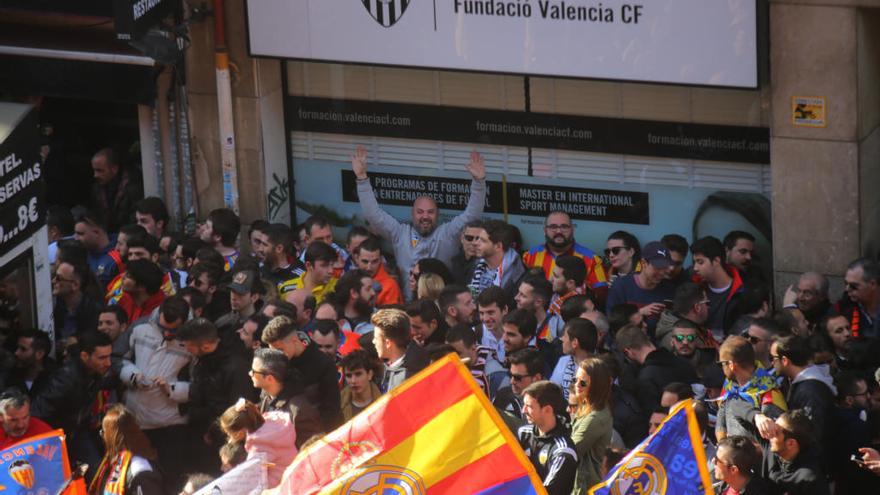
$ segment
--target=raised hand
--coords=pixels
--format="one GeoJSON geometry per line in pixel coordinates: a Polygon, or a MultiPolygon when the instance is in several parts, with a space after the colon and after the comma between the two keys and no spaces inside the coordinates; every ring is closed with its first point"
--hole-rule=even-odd
{"type": "Polygon", "coordinates": [[[357,179],[367,179],[367,151],[365,147],[361,145],[359,145],[356,150],[351,156],[352,169],[357,179]]]}
{"type": "Polygon", "coordinates": [[[486,170],[484,161],[481,155],[478,152],[474,151],[470,155],[470,161],[466,168],[472,176],[474,180],[480,181],[486,178],[486,170]]]}

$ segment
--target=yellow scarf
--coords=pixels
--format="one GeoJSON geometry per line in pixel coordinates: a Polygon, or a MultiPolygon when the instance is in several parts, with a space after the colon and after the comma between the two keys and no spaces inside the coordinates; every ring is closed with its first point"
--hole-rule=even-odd
{"type": "Polygon", "coordinates": [[[133,456],[130,451],[124,450],[116,456],[112,463],[108,463],[106,456],[101,463],[89,489],[89,495],[124,495],[125,491],[125,484],[128,470],[133,456]],[[100,486],[103,482],[103,488],[100,486]]]}

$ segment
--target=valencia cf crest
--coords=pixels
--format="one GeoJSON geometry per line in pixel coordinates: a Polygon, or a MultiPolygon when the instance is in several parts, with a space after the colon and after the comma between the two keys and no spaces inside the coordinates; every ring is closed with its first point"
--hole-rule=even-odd
{"type": "Polygon", "coordinates": [[[406,10],[411,0],[361,0],[364,6],[372,17],[381,25],[387,28],[392,26],[399,20],[406,10]]]}

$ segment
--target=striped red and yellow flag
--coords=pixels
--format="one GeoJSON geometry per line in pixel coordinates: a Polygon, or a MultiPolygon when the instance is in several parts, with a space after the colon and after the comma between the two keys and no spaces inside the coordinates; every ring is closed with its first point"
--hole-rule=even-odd
{"type": "Polygon", "coordinates": [[[271,495],[367,495],[404,494],[408,495],[469,494],[492,495],[546,495],[540,479],[514,437],[459,359],[453,354],[438,361],[383,397],[349,422],[303,451],[285,472],[282,481],[271,495]]]}

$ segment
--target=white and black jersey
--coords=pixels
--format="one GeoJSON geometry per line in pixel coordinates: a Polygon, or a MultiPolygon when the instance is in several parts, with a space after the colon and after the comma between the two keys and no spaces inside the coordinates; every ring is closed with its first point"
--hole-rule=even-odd
{"type": "Polygon", "coordinates": [[[549,495],[569,495],[572,491],[578,463],[578,459],[574,444],[567,429],[560,422],[556,427],[548,433],[542,435],[533,424],[525,425],[519,428],[517,434],[520,444],[536,469],[537,474],[541,477],[549,495]]]}

